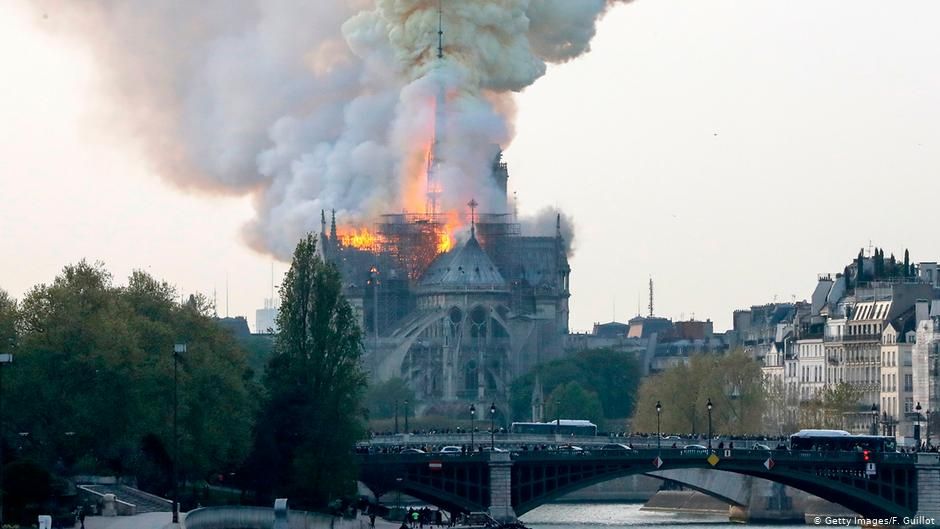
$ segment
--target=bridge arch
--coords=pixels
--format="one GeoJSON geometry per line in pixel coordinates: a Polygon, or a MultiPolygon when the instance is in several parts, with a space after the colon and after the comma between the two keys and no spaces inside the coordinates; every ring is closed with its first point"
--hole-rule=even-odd
{"type": "MultiPolygon", "coordinates": [[[[864,467],[854,463],[851,468],[828,468],[824,466],[776,464],[771,471],[763,466],[764,459],[739,461],[724,460],[716,468],[705,461],[704,457],[670,461],[668,455],[663,455],[664,462],[660,470],[696,468],[728,472],[765,479],[791,487],[840,505],[868,517],[913,516],[917,509],[916,486],[916,472],[913,467],[883,465],[877,476],[865,476],[864,467]]],[[[580,461],[571,457],[569,461],[529,465],[517,460],[513,466],[512,503],[517,515],[521,515],[545,503],[588,486],[636,474],[647,474],[652,470],[650,460],[638,461],[634,458],[616,461],[612,458],[584,458],[580,461]]],[[[723,498],[705,489],[697,490],[726,501],[732,498],[723,498]]],[[[739,501],[728,501],[735,505],[739,501]]]]}
{"type": "MultiPolygon", "coordinates": [[[[647,474],[655,470],[696,469],[718,470],[760,478],[786,485],[843,506],[864,516],[874,518],[913,516],[918,510],[918,471],[913,460],[905,454],[882,454],[876,475],[868,475],[857,453],[781,453],[772,455],[765,451],[735,451],[734,457],[721,458],[714,465],[706,461],[705,454],[690,454],[680,450],[651,450],[643,449],[619,454],[600,451],[570,454],[549,451],[539,452],[513,452],[510,470],[509,499],[516,515],[521,515],[549,501],[588,486],[636,474],[647,474]],[[660,454],[662,459],[658,469],[653,462],[660,454]]],[[[367,456],[361,470],[363,481],[373,487],[369,480],[393,479],[396,474],[408,476],[403,490],[410,490],[423,499],[446,508],[468,511],[490,506],[492,500],[489,479],[489,457],[503,454],[474,453],[455,457],[443,457],[433,454],[367,456]]],[[[729,497],[731,504],[739,504],[740,500],[729,497]]],[[[379,486],[377,491],[392,489],[379,486]]]]}

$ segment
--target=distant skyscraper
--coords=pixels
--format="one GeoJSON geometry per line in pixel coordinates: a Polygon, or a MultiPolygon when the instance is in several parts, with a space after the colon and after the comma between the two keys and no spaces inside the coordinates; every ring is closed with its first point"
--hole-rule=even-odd
{"type": "Polygon", "coordinates": [[[264,308],[256,310],[256,314],[255,333],[267,333],[276,332],[276,324],[277,306],[274,299],[270,298],[265,298],[264,303],[264,308]]]}

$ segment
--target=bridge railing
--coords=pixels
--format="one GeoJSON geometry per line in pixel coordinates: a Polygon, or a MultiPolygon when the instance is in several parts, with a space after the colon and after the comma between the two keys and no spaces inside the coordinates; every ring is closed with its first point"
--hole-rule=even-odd
{"type": "MultiPolygon", "coordinates": [[[[597,458],[653,460],[654,458],[692,460],[704,459],[710,455],[707,450],[671,448],[639,448],[632,450],[616,450],[586,449],[579,451],[550,449],[544,450],[511,450],[510,455],[513,460],[550,459],[555,458],[564,459],[590,457],[597,458]]],[[[714,450],[710,451],[722,459],[761,461],[772,459],[779,461],[816,461],[834,463],[863,463],[863,454],[855,451],[805,451],[750,449],[714,450]]],[[[474,452],[442,454],[433,452],[424,454],[416,453],[382,453],[360,454],[365,460],[409,463],[435,460],[473,462],[472,461],[489,461],[490,452],[474,452]]],[[[918,463],[918,453],[875,453],[871,456],[873,462],[886,463],[918,463]]]]}
{"type": "MultiPolygon", "coordinates": [[[[628,437],[602,436],[543,435],[533,434],[496,433],[493,437],[496,446],[502,448],[515,448],[523,446],[570,444],[578,446],[594,446],[615,443],[631,445],[635,448],[657,448],[657,437],[648,437],[632,436],[628,437]]],[[[446,434],[400,434],[382,435],[360,442],[364,446],[393,447],[400,446],[413,447],[434,446],[439,447],[455,445],[460,446],[467,446],[471,444],[471,435],[467,433],[450,433],[446,434]]],[[[711,442],[715,450],[720,443],[726,446],[733,442],[734,449],[746,449],[758,444],[769,444],[772,448],[781,441],[753,440],[742,440],[723,437],[717,437],[711,442]]],[[[688,444],[707,444],[707,439],[685,439],[663,438],[660,443],[664,449],[675,443],[680,448],[688,444]]],[[[472,438],[475,447],[489,446],[491,441],[490,432],[477,432],[472,438]]]]}

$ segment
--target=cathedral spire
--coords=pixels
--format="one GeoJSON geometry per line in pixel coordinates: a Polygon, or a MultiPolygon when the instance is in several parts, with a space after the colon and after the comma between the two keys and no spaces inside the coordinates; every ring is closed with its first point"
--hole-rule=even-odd
{"type": "Polygon", "coordinates": [[[437,58],[442,60],[443,56],[443,35],[442,12],[442,0],[439,0],[439,20],[438,37],[438,41],[437,58]]]}
{"type": "Polygon", "coordinates": [[[331,209],[332,215],[330,233],[330,237],[331,241],[335,242],[337,241],[337,237],[336,216],[335,209],[331,209]]]}
{"type": "Polygon", "coordinates": [[[475,209],[479,204],[472,198],[467,204],[470,209],[471,215],[471,239],[475,239],[475,209]]]}

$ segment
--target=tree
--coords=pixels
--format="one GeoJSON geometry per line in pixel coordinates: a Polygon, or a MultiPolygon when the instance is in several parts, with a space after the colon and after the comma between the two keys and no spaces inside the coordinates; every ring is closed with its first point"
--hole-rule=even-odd
{"type": "Polygon", "coordinates": [[[632,354],[605,349],[597,349],[583,351],[571,356],[535,366],[531,372],[515,380],[511,387],[511,399],[512,413],[516,420],[529,420],[531,411],[531,397],[536,376],[537,374],[547,397],[558,386],[576,381],[586,390],[595,392],[600,400],[605,417],[609,419],[620,419],[632,415],[640,378],[639,364],[632,354]]]}
{"type": "Polygon", "coordinates": [[[199,478],[233,469],[242,462],[248,450],[254,398],[244,355],[224,330],[219,329],[205,312],[195,310],[193,305],[179,306],[174,288],[139,271],[134,272],[125,287],[115,286],[103,264],[82,262],[65,267],[52,284],[38,285],[29,291],[17,310],[17,357],[15,369],[9,369],[8,422],[16,431],[29,432],[31,455],[42,467],[60,472],[113,473],[138,477],[140,485],[163,495],[169,490],[167,459],[172,447],[173,387],[173,343],[187,341],[188,351],[179,364],[180,460],[185,475],[199,478]]]}
{"type": "Polygon", "coordinates": [[[6,291],[0,288],[0,354],[8,353],[12,353],[15,347],[17,335],[16,331],[17,321],[17,304],[15,300],[9,297],[6,291]]]}
{"type": "Polygon", "coordinates": [[[404,401],[415,402],[414,393],[403,379],[396,377],[386,381],[370,386],[364,398],[364,405],[368,412],[368,419],[386,419],[394,416],[397,408],[399,414],[404,417],[404,401]]]}
{"type": "Polygon", "coordinates": [[[910,262],[910,258],[908,249],[905,249],[904,253],[903,264],[903,276],[908,277],[911,275],[910,262]]]}
{"type": "Polygon", "coordinates": [[[686,364],[680,364],[644,380],[640,390],[633,422],[633,431],[656,432],[656,421],[655,402],[662,402],[661,427],[663,432],[678,433],[703,433],[707,427],[708,415],[706,403],[710,398],[713,404],[712,417],[713,432],[737,435],[762,432],[764,411],[767,405],[767,391],[759,364],[742,351],[736,351],[723,356],[707,355],[693,355],[686,364]]]}
{"type": "Polygon", "coordinates": [[[596,392],[586,390],[577,382],[570,382],[556,387],[546,399],[546,420],[561,419],[585,419],[597,424],[603,424],[604,415],[601,403],[596,392]]]}
{"type": "Polygon", "coordinates": [[[301,506],[324,507],[331,497],[354,492],[355,466],[349,449],[362,435],[363,429],[358,412],[365,385],[365,377],[360,367],[362,349],[361,332],[352,309],[343,296],[339,272],[320,258],[316,251],[316,237],[310,234],[300,241],[295,250],[291,266],[280,288],[281,305],[278,314],[273,358],[269,363],[265,377],[266,398],[255,431],[255,443],[251,466],[256,476],[264,477],[255,484],[262,495],[268,496],[273,492],[290,498],[301,506]]]}
{"type": "Polygon", "coordinates": [[[846,413],[858,410],[858,400],[860,396],[859,390],[854,386],[844,381],[834,385],[828,385],[824,387],[819,398],[821,402],[822,420],[825,427],[841,429],[845,427],[843,419],[846,413]]]}

